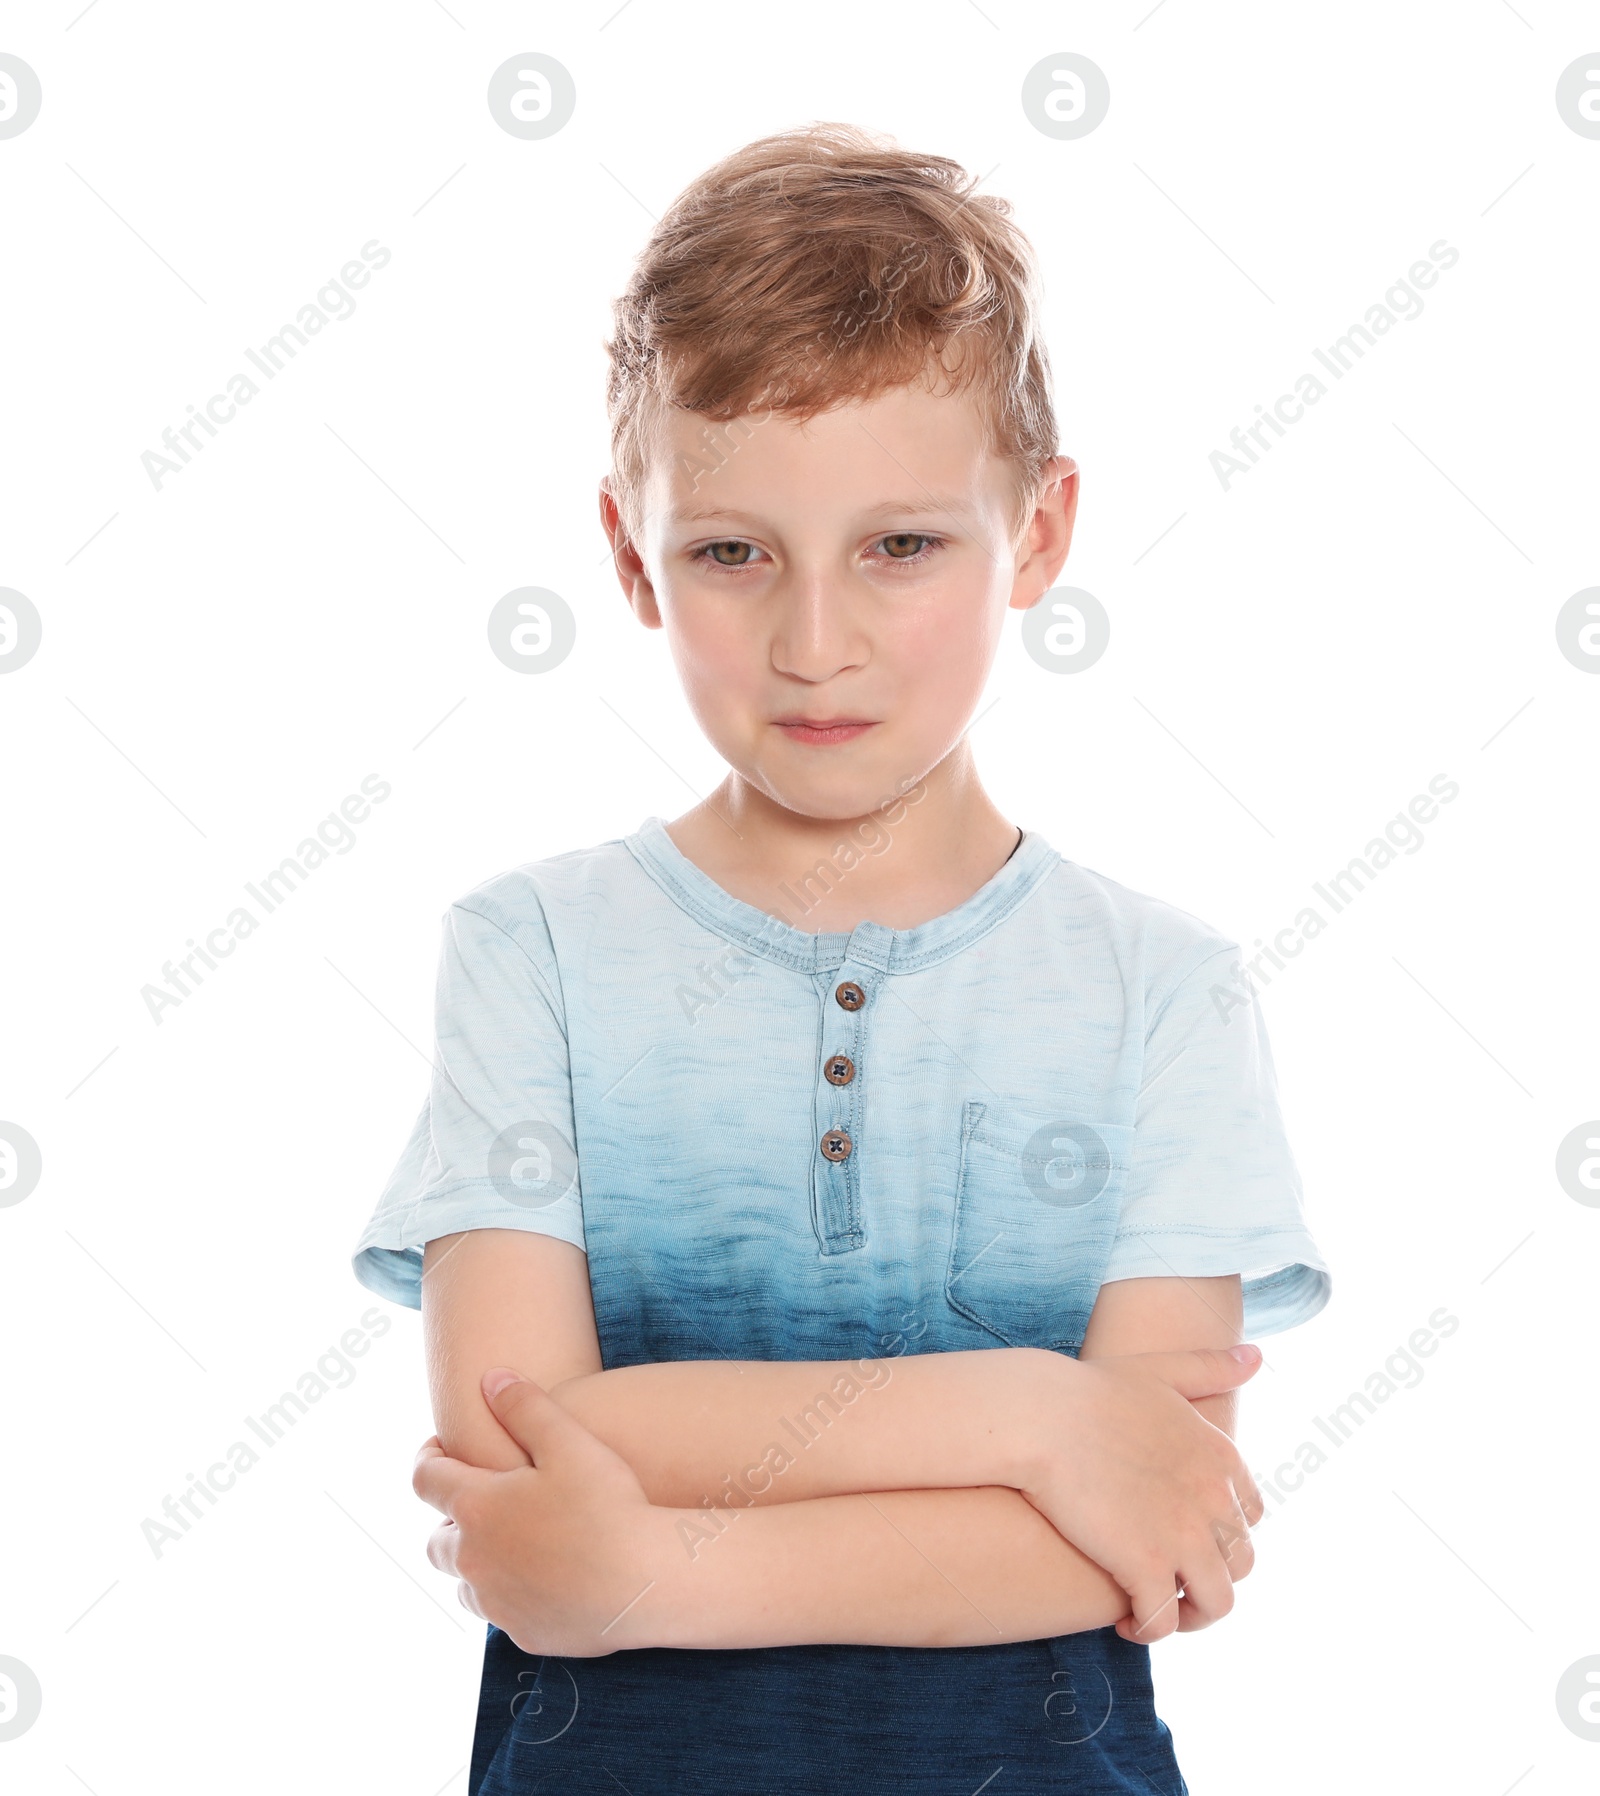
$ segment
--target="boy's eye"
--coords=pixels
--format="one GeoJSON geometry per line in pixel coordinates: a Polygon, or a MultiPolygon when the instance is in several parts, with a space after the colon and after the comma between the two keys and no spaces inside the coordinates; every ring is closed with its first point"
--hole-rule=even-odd
{"type": "Polygon", "coordinates": [[[706,545],[705,552],[720,565],[732,567],[747,565],[755,552],[752,543],[736,540],[724,540],[706,545]]]}
{"type": "MultiPolygon", "coordinates": [[[[873,546],[884,558],[906,563],[923,561],[940,545],[941,539],[924,532],[894,532],[877,539],[873,546]]],[[[708,560],[722,568],[736,569],[754,566],[765,553],[755,545],[742,539],[721,539],[704,544],[694,552],[695,558],[708,560]]]]}
{"type": "Polygon", "coordinates": [[[914,533],[894,533],[880,540],[891,558],[904,558],[915,554],[927,539],[914,533]]]}
{"type": "Polygon", "coordinates": [[[901,532],[888,535],[878,540],[888,558],[900,560],[917,559],[935,539],[926,533],[901,532]]]}

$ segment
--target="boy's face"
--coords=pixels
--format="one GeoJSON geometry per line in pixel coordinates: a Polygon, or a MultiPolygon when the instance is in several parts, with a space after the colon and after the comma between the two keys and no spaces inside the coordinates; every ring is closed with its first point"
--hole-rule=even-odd
{"type": "Polygon", "coordinates": [[[801,424],[779,415],[719,424],[679,411],[664,420],[643,502],[638,543],[622,538],[611,494],[602,487],[602,513],[631,606],[648,627],[664,627],[691,708],[712,745],[747,782],[787,809],[814,818],[855,819],[891,800],[937,765],[958,743],[983,691],[1008,606],[1025,610],[1048,590],[1067,554],[1076,500],[1076,465],[1058,457],[1019,544],[1014,538],[1015,477],[1012,465],[987,453],[979,404],[970,393],[936,393],[919,384],[839,407],[801,424]]]}

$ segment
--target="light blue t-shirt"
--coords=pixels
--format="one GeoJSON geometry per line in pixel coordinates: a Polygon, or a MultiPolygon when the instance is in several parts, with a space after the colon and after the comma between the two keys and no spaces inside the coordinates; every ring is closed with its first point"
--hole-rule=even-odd
{"type": "MultiPolygon", "coordinates": [[[[1331,1281],[1306,1224],[1259,1007],[1214,1000],[1240,950],[1193,916],[1070,862],[1029,831],[1002,869],[957,909],[908,930],[864,922],[849,932],[812,933],[730,895],[683,855],[654,816],[630,836],[514,868],[479,885],[446,912],[437,989],[435,1070],[428,1098],[354,1256],[358,1278],[386,1298],[420,1307],[421,1244],[446,1233],[492,1226],[550,1234],[586,1249],[604,1364],[687,1358],[827,1359],[1016,1344],[1077,1351],[1100,1284],[1129,1277],[1244,1275],[1246,1338],[1297,1325],[1327,1303],[1331,1281]]],[[[772,908],[796,917],[871,852],[851,844],[772,892],[772,908]]]]}

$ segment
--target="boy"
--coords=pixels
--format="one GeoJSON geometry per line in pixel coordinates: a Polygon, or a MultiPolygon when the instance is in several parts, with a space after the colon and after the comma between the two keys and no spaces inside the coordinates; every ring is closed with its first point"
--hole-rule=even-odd
{"type": "Polygon", "coordinates": [[[1065,563],[1079,483],[1057,444],[1028,243],[953,162],[905,153],[839,126],[758,141],[697,180],[662,219],[617,310],[610,388],[614,460],[600,506],[627,601],[645,626],[664,629],[693,714],[731,770],[714,795],[678,820],[494,877],[450,908],[440,966],[437,1077],[355,1262],[369,1286],[424,1310],[437,1437],[419,1455],[415,1489],[447,1515],[429,1550],[490,1628],[471,1778],[472,1792],[977,1791],[1183,1791],[1169,1734],[1152,1707],[1147,1643],[1227,1614],[1262,1504],[1232,1443],[1233,1393],[1260,1361],[1239,1339],[1299,1323],[1326,1302],[1329,1280],[1304,1223],[1259,1015],[1220,1016],[1206,994],[1239,950],[1198,920],[1062,859],[1040,836],[1009,824],[983,791],[965,738],[1008,611],[1037,603],[1065,563]]]}

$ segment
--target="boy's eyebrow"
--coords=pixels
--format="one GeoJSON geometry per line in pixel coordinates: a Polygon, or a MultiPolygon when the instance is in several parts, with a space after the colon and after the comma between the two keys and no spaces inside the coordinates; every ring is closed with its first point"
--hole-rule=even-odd
{"type": "Polygon", "coordinates": [[[971,498],[942,495],[925,491],[915,499],[893,498],[865,509],[862,515],[870,517],[883,514],[960,513],[971,509],[971,498]]]}
{"type": "Polygon", "coordinates": [[[686,509],[670,508],[665,515],[670,522],[693,522],[720,520],[757,524],[762,521],[752,514],[733,509],[718,507],[700,507],[686,509]]]}
{"type": "MultiPolygon", "coordinates": [[[[857,515],[866,518],[895,514],[959,513],[970,508],[970,499],[925,493],[914,499],[887,499],[865,508],[857,515]]],[[[759,525],[765,521],[753,514],[734,509],[708,506],[695,508],[670,510],[667,515],[671,522],[686,523],[715,520],[759,525]]]]}

